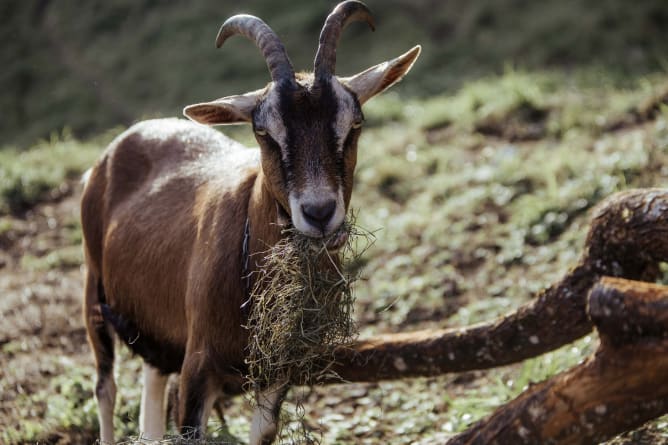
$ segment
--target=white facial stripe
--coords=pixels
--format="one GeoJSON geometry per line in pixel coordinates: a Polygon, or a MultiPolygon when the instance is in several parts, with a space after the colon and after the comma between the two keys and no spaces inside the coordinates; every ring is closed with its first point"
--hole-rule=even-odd
{"type": "Polygon", "coordinates": [[[265,128],[270,136],[278,143],[281,148],[283,157],[286,158],[286,154],[284,148],[287,144],[287,131],[280,112],[279,95],[275,88],[272,88],[268,94],[260,110],[259,121],[265,128]]]}
{"type": "Polygon", "coordinates": [[[334,76],[331,83],[338,105],[335,127],[335,131],[337,138],[337,145],[339,150],[342,150],[344,141],[350,130],[355,118],[354,112],[355,108],[355,104],[350,92],[349,93],[334,76]]]}
{"type": "Polygon", "coordinates": [[[281,152],[282,161],[287,164],[288,160],[287,143],[287,129],[280,113],[279,98],[278,92],[272,88],[263,106],[261,114],[261,120],[264,124],[268,133],[279,145],[281,152]]]}

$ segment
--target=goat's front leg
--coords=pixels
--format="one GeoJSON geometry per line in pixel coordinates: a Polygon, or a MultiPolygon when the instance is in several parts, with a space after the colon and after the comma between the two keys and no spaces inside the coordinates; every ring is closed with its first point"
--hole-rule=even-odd
{"type": "Polygon", "coordinates": [[[273,442],[278,431],[278,419],[281,405],[289,388],[288,384],[284,382],[272,386],[265,390],[256,392],[256,405],[253,416],[251,430],[250,445],[269,445],[273,442]]]}
{"type": "Polygon", "coordinates": [[[140,413],[140,430],[142,438],[153,440],[162,439],[165,433],[166,419],[165,390],[167,384],[168,376],[162,373],[157,369],[146,363],[143,363],[143,383],[140,413]]]}
{"type": "Polygon", "coordinates": [[[182,434],[193,439],[199,439],[204,436],[209,415],[218,395],[217,391],[212,391],[211,374],[202,366],[201,351],[191,354],[186,353],[180,376],[178,404],[178,423],[182,434]]]}

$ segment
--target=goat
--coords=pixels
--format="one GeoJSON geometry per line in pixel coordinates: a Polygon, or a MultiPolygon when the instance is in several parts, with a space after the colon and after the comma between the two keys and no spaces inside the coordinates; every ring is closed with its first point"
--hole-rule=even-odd
{"type": "MultiPolygon", "coordinates": [[[[139,426],[143,438],[160,439],[165,433],[165,386],[170,373],[179,373],[178,427],[201,436],[214,402],[242,379],[247,335],[243,306],[249,292],[243,277],[263,266],[252,261],[246,270],[247,256],[262,252],[282,238],[282,227],[289,225],[306,236],[319,239],[332,238],[326,248],[335,251],[346,241],[335,235],[345,219],[351,197],[358,142],[363,122],[362,104],[402,79],[413,65],[421,50],[420,45],[396,58],[349,77],[335,76],[336,49],[341,31],[352,21],[366,21],[373,30],[372,15],[363,3],[351,0],[339,4],[327,18],[320,35],[313,73],[295,73],[282,42],[268,25],[255,16],[237,15],[224,22],[215,41],[218,48],[231,36],[240,34],[257,44],[268,66],[272,80],[264,89],[185,107],[184,115],[196,123],[175,119],[149,120],[133,125],[109,145],[91,171],[83,190],[81,210],[86,270],[83,313],[97,368],[96,395],[102,442],[113,442],[113,417],[116,389],[113,372],[115,334],[143,359],[143,386],[139,426]],[[259,149],[249,149],[206,126],[239,123],[251,123],[259,149]]],[[[251,428],[251,444],[272,443],[277,433],[277,413],[288,386],[279,383],[258,392],[251,428]]]]}

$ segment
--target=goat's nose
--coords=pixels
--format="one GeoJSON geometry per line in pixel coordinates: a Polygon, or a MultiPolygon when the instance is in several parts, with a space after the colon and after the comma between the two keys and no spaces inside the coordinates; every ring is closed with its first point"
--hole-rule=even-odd
{"type": "Polygon", "coordinates": [[[301,207],[305,220],[311,225],[318,228],[323,231],[331,219],[335,212],[336,208],[336,200],[328,200],[323,202],[314,204],[303,204],[301,207]]]}

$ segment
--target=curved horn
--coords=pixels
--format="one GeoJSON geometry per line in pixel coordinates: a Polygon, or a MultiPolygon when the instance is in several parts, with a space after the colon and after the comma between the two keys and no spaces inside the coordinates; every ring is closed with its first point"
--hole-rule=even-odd
{"type": "Polygon", "coordinates": [[[284,46],[275,32],[263,21],[257,17],[250,15],[240,14],[229,18],[223,24],[220,29],[216,39],[216,45],[219,49],[227,39],[232,36],[238,34],[242,35],[255,43],[265,58],[273,82],[286,81],[295,82],[295,73],[284,46]]]}
{"type": "Polygon", "coordinates": [[[373,19],[370,11],[364,3],[354,0],[347,0],[337,5],[337,6],[327,18],[320,35],[319,42],[319,46],[316,55],[314,65],[315,77],[319,82],[334,75],[336,62],[336,51],[341,32],[351,21],[366,21],[372,30],[375,30],[373,19]]]}

